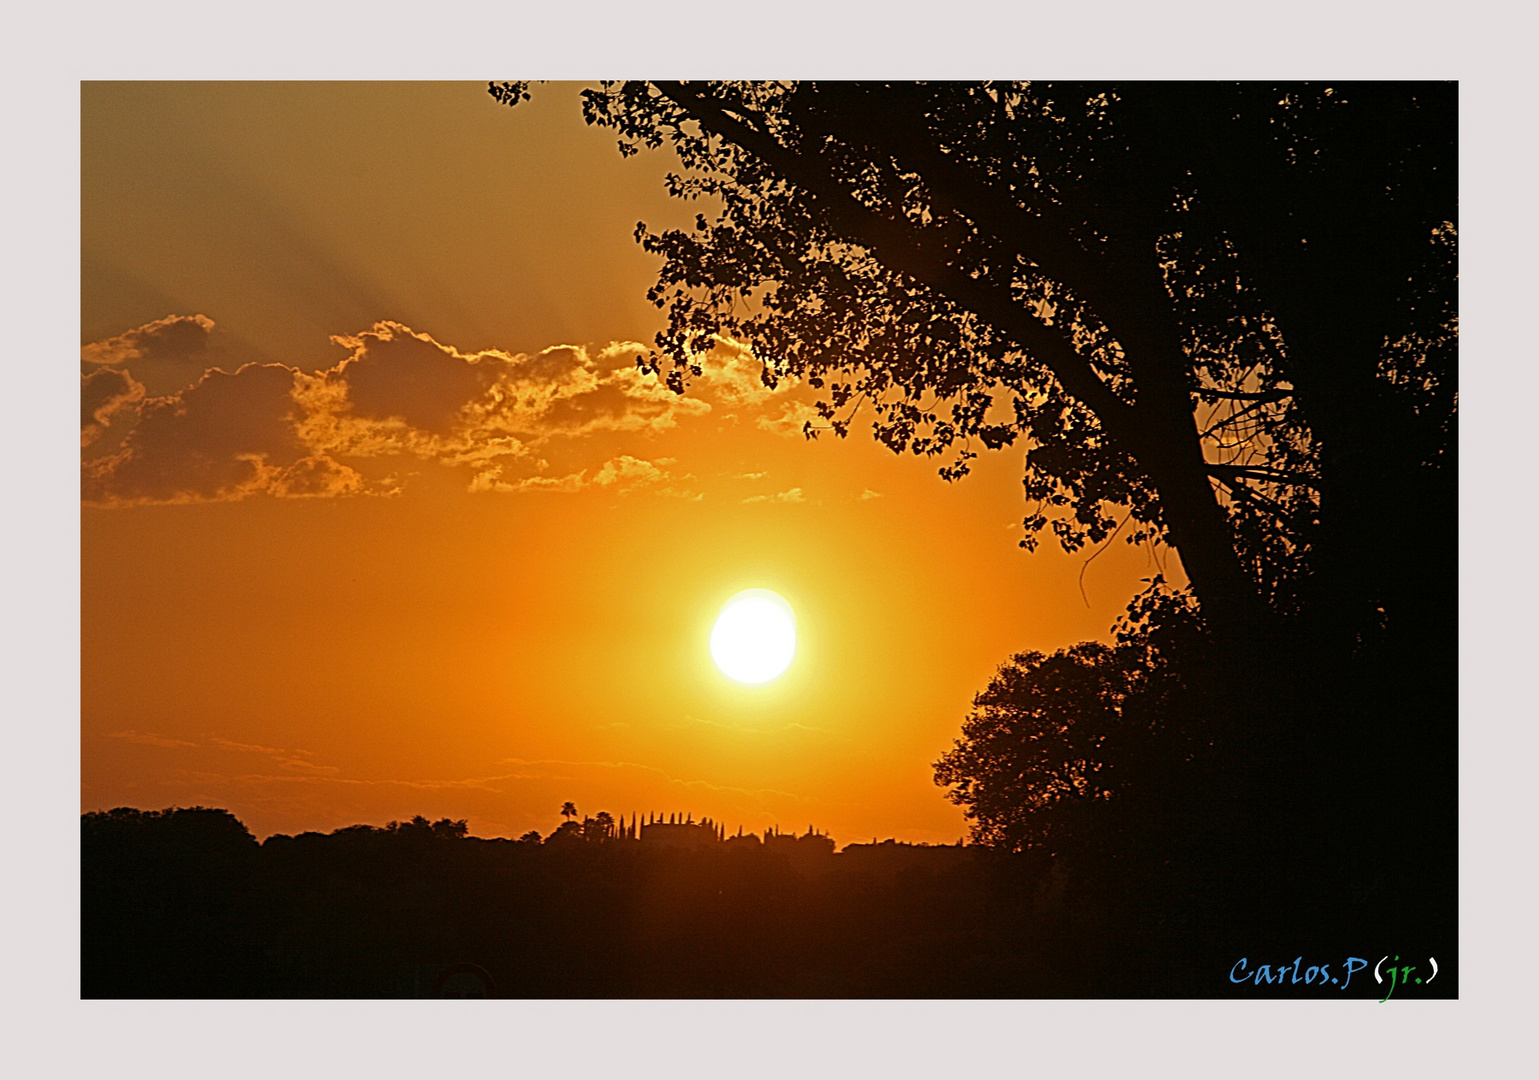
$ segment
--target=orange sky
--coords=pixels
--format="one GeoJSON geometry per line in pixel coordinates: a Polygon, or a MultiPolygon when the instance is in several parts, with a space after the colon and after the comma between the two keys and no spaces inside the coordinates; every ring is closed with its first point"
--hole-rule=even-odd
{"type": "Polygon", "coordinates": [[[687,811],[751,829],[820,827],[842,843],[875,837],[954,842],[966,826],[932,781],[930,763],[952,743],[972,697],[1010,653],[1101,637],[1152,567],[1149,552],[1114,542],[1077,583],[1086,555],[1021,551],[1020,447],[980,457],[972,477],[946,485],[932,461],[892,456],[857,423],[849,440],[801,438],[806,388],[764,391],[751,356],[724,345],[683,400],[636,373],[633,358],[663,322],[643,296],[658,265],[631,238],[638,219],[655,228],[689,220],[694,210],[665,198],[661,153],[622,160],[609,135],[582,125],[575,85],[545,85],[514,111],[493,103],[482,84],[91,84],[82,87],[82,443],[82,807],[228,806],[260,836],[424,814],[467,818],[477,836],[551,830],[568,798],[584,812],[687,811]],[[712,619],[726,597],[752,585],[779,590],[799,613],[800,652],[787,675],[763,688],[738,687],[713,670],[705,644],[712,619]]]}

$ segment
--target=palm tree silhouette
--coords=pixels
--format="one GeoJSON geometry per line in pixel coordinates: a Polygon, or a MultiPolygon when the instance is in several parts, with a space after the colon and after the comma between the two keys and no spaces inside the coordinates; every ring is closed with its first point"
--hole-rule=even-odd
{"type": "Polygon", "coordinates": [[[560,812],[563,817],[568,819],[575,818],[577,811],[575,804],[571,801],[567,801],[562,804],[560,812]]]}

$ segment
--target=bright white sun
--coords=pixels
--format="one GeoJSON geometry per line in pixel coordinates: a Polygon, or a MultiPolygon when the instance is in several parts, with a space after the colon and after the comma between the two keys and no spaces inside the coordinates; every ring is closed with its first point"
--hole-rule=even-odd
{"type": "Polygon", "coordinates": [[[743,591],[730,598],[717,618],[710,637],[710,652],[717,666],[728,677],[741,683],[758,684],[774,679],[786,670],[794,656],[796,644],[796,622],[794,613],[787,601],[773,591],[755,588],[743,591]]]}

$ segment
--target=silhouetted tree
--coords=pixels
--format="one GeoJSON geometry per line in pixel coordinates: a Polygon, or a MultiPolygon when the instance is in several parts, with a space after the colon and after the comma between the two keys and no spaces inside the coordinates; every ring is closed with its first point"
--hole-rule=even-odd
{"type": "Polygon", "coordinates": [[[1086,643],[1046,656],[1039,652],[1018,654],[1002,667],[988,687],[978,695],[956,746],[935,765],[936,782],[950,786],[949,799],[965,807],[976,841],[1016,850],[1047,842],[1065,803],[1111,799],[1114,793],[1109,742],[1114,739],[1133,676],[1126,659],[1104,645],[1086,643]]]}
{"type": "MultiPolygon", "coordinates": [[[[937,764],[985,837],[1015,848],[1088,833],[1129,853],[1145,820],[1167,812],[1211,847],[1187,877],[1219,872],[1261,883],[1257,868],[1333,861],[1338,886],[1367,872],[1381,902],[1411,877],[1437,882],[1447,925],[1454,865],[1457,461],[1457,94],[1454,84],[1191,84],[619,82],[582,92],[585,120],[616,132],[623,155],[669,146],[682,167],[667,180],[672,195],[702,203],[692,227],[636,234],[663,263],[649,297],[669,318],[644,366],[682,394],[710,349],[726,341],[752,347],[767,386],[800,379],[821,394],[808,434],[846,435],[861,409],[891,450],[943,457],[942,476],[960,478],[977,452],[1024,442],[1025,548],[1049,533],[1068,552],[1123,539],[1175,548],[1190,586],[1178,594],[1156,576],[1131,606],[1120,645],[1016,657],[983,694],[957,748],[937,764]],[[1381,823],[1344,832],[1343,820],[1381,823]]],[[[494,97],[514,105],[523,84],[493,84],[494,97]]]]}
{"type": "Polygon", "coordinates": [[[577,810],[573,802],[569,801],[563,803],[560,812],[561,816],[569,820],[575,818],[577,814],[577,810]]]}
{"type": "MultiPolygon", "coordinates": [[[[1276,619],[1327,657],[1388,622],[1451,613],[1452,587],[1416,570],[1429,543],[1451,542],[1454,515],[1456,96],[1453,84],[959,84],[625,82],[583,92],[585,119],[618,132],[622,154],[670,144],[685,169],[669,181],[672,194],[709,203],[692,229],[637,234],[664,261],[651,297],[670,317],[648,364],[680,392],[719,336],[752,345],[768,385],[796,376],[824,392],[824,427],[844,436],[858,407],[871,407],[876,436],[895,450],[952,456],[943,474],[960,476],[977,450],[1026,441],[1027,547],[1048,527],[1067,550],[1107,540],[1129,519],[1128,540],[1161,539],[1176,548],[1209,624],[1231,648],[1275,655],[1276,619]]],[[[494,84],[492,93],[512,105],[524,94],[521,84],[494,84]]]]}
{"type": "Polygon", "coordinates": [[[1028,652],[1012,657],[978,696],[953,748],[935,763],[935,779],[970,820],[972,841],[1015,851],[1036,847],[1059,852],[1067,842],[1082,841],[1109,804],[1144,799],[1137,811],[1149,815],[1148,794],[1163,789],[1173,773],[1203,750],[1204,684],[1191,676],[1202,623],[1191,601],[1161,590],[1157,577],[1118,624],[1115,647],[1089,641],[1054,653],[1028,652]]]}
{"type": "Polygon", "coordinates": [[[229,996],[226,972],[241,965],[251,950],[244,886],[261,849],[246,827],[226,810],[195,807],[148,811],[124,808],[81,815],[81,904],[82,992],[88,996],[229,996]]]}
{"type": "Polygon", "coordinates": [[[578,841],[584,838],[582,825],[575,821],[569,820],[563,823],[545,839],[544,844],[559,844],[572,841],[578,841]]]}
{"type": "Polygon", "coordinates": [[[468,823],[467,819],[452,820],[448,818],[442,818],[431,826],[434,835],[448,839],[464,839],[468,834],[468,823]]]}
{"type": "MultiPolygon", "coordinates": [[[[468,820],[462,819],[457,821],[447,818],[434,822],[421,815],[416,815],[409,822],[389,821],[385,827],[384,832],[397,837],[409,839],[464,839],[468,834],[468,820]]],[[[369,826],[355,826],[354,829],[369,830],[369,826]]]]}

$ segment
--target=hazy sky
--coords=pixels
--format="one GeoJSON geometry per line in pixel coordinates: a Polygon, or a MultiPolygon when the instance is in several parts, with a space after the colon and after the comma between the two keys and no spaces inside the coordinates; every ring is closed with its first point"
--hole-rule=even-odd
{"type": "Polygon", "coordinates": [[[585,813],[690,812],[749,828],[818,826],[842,843],[875,837],[954,842],[966,826],[932,781],[930,763],[951,745],[973,696],[1011,653],[1101,638],[1153,565],[1149,551],[1115,543],[1084,572],[1085,555],[1021,551],[1020,447],[981,457],[971,477],[947,485],[932,461],[892,456],[857,422],[849,439],[805,441],[806,388],[763,389],[753,356],[724,344],[686,397],[675,397],[633,364],[663,320],[644,298],[658,265],[632,239],[638,219],[655,228],[693,218],[663,193],[664,154],[621,159],[609,134],[582,124],[576,85],[544,85],[514,111],[494,103],[481,84],[93,84],[82,88],[82,686],[82,807],[228,806],[260,836],[424,814],[467,818],[478,836],[551,830],[569,798],[585,813]],[[748,586],[777,589],[798,612],[800,651],[786,676],[759,689],[733,685],[710,665],[706,636],[723,601],[748,586]]]}

